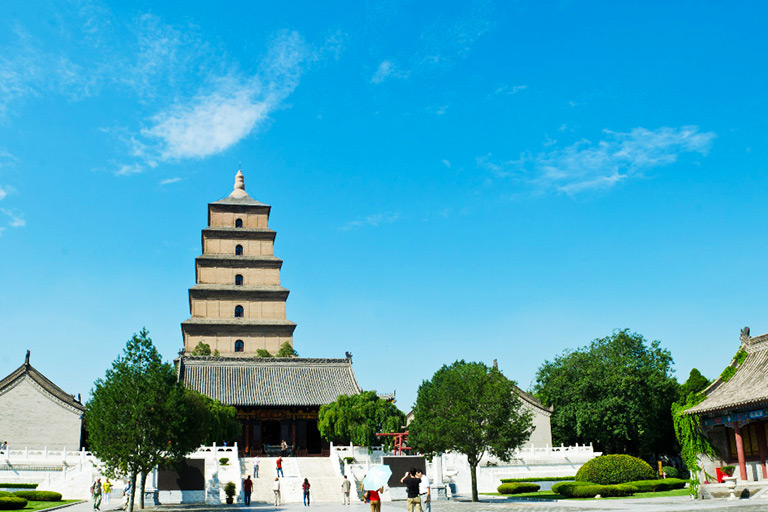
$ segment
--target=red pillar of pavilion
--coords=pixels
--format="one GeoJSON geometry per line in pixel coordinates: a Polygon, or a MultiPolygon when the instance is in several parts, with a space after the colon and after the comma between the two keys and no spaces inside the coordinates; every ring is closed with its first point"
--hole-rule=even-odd
{"type": "Polygon", "coordinates": [[[745,459],[743,440],[741,431],[741,427],[736,422],[734,426],[735,444],[736,442],[737,456],[739,465],[740,475],[740,480],[747,480],[747,475],[745,459]]]}
{"type": "Polygon", "coordinates": [[[768,470],[766,466],[766,461],[768,458],[768,447],[766,444],[765,429],[764,422],[758,422],[756,426],[757,437],[759,449],[760,461],[762,469],[762,475],[763,479],[768,479],[768,470]]]}

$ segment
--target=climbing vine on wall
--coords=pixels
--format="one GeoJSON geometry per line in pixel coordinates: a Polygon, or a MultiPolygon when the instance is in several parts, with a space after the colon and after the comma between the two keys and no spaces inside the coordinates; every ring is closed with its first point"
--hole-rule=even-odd
{"type": "Polygon", "coordinates": [[[672,409],[673,422],[676,436],[681,449],[681,458],[691,473],[691,481],[689,489],[692,496],[697,496],[700,483],[699,473],[703,469],[699,466],[698,455],[701,454],[715,458],[716,453],[713,447],[701,431],[699,415],[693,414],[683,414],[686,410],[698,404],[706,397],[701,393],[690,395],[685,405],[673,404],[672,409]]]}
{"type": "Polygon", "coordinates": [[[743,348],[740,348],[735,355],[733,359],[736,363],[734,366],[733,362],[727,367],[723,371],[720,376],[720,378],[723,382],[727,382],[733,377],[736,372],[736,369],[742,365],[747,358],[748,354],[743,348]]]}

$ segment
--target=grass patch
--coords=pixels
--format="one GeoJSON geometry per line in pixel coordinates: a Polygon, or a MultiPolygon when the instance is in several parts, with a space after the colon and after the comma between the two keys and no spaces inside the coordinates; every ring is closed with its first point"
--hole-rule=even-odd
{"type": "Polygon", "coordinates": [[[84,500],[62,500],[55,502],[29,501],[27,506],[20,510],[25,511],[37,511],[60,506],[67,504],[76,503],[84,500]]]}
{"type": "Polygon", "coordinates": [[[560,499],[565,499],[565,497],[559,494],[555,493],[551,491],[540,491],[536,492],[524,493],[512,495],[508,495],[497,493],[479,493],[483,495],[496,496],[506,497],[512,499],[523,498],[527,498],[540,500],[544,501],[548,501],[560,499]]]}

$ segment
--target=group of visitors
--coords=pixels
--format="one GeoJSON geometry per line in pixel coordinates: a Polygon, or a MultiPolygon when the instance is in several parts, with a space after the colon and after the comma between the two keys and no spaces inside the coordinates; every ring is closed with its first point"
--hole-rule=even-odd
{"type": "Polygon", "coordinates": [[[110,482],[109,478],[105,478],[105,481],[102,483],[100,476],[92,485],[90,489],[93,503],[93,509],[96,511],[100,511],[100,507],[103,499],[104,504],[109,505],[110,503],[110,497],[112,490],[112,482],[110,482]]]}
{"type": "Polygon", "coordinates": [[[431,512],[431,496],[430,483],[423,470],[412,467],[403,477],[400,481],[406,484],[407,494],[407,508],[408,512],[422,512],[425,507],[427,512],[431,512]],[[422,507],[422,503],[424,503],[424,507],[422,507]]]}

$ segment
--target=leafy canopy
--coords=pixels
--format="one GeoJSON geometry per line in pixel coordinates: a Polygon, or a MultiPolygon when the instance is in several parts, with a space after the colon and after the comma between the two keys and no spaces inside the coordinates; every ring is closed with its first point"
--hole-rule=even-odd
{"type": "Polygon", "coordinates": [[[336,401],[320,407],[318,421],[318,428],[321,434],[326,440],[341,444],[352,443],[356,445],[365,446],[387,444],[385,440],[376,437],[376,433],[388,433],[399,432],[405,424],[405,415],[393,403],[379,398],[374,391],[365,391],[357,395],[343,395],[338,397],[336,401]]]}
{"type": "Polygon", "coordinates": [[[711,382],[706,377],[702,375],[698,369],[692,368],[687,379],[679,388],[679,398],[677,403],[683,405],[687,402],[689,396],[697,394],[704,390],[711,382]]]}
{"type": "MultiPolygon", "coordinates": [[[[142,487],[147,474],[158,464],[177,461],[198,447],[213,433],[231,432],[235,423],[235,411],[182,386],[176,379],[176,373],[170,364],[163,362],[145,328],[128,341],[123,352],[106,372],[105,378],[96,380],[91,399],[86,403],[85,422],[90,448],[109,471],[130,475],[133,483],[137,475],[141,476],[142,487]]],[[[128,509],[134,506],[131,498],[128,509]]]]}
{"type": "Polygon", "coordinates": [[[660,347],[659,340],[647,344],[642,336],[625,329],[616,331],[610,336],[595,340],[588,346],[560,355],[552,361],[546,361],[537,372],[534,393],[545,405],[554,407],[551,423],[554,444],[595,443],[600,450],[606,453],[625,453],[641,456],[673,452],[675,448],[670,410],[671,404],[678,398],[678,383],[672,376],[672,358],[669,351],[660,347]]]}
{"type": "Polygon", "coordinates": [[[498,369],[479,362],[466,362],[462,360],[442,367],[431,378],[420,385],[414,410],[414,418],[409,427],[408,443],[422,453],[429,455],[447,451],[455,451],[466,455],[471,469],[473,501],[477,501],[476,467],[486,452],[504,461],[508,461],[515,450],[527,441],[532,431],[532,412],[523,408],[514,382],[506,378],[498,369]]]}

